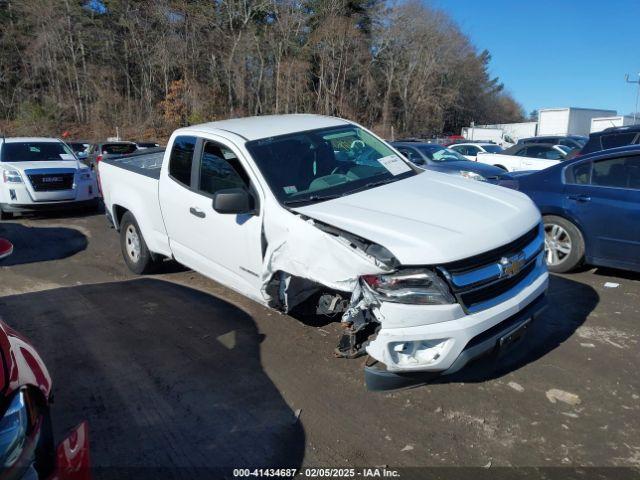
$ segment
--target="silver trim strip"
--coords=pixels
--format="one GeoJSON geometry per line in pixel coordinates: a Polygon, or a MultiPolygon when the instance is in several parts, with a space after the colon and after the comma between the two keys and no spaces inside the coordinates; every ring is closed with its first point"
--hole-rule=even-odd
{"type": "MultiPolygon", "coordinates": [[[[460,274],[456,274],[450,275],[451,282],[456,289],[463,289],[477,284],[481,285],[500,278],[501,268],[497,262],[474,270],[460,274]]],[[[544,234],[541,229],[537,236],[527,245],[520,251],[524,252],[526,264],[544,248],[544,234]]]]}

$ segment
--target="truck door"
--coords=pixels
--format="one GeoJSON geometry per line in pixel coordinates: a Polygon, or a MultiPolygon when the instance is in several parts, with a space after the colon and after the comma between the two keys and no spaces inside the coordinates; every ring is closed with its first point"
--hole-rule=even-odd
{"type": "MultiPolygon", "coordinates": [[[[220,214],[212,208],[212,196],[219,190],[233,188],[251,189],[251,180],[236,153],[222,141],[217,141],[192,137],[176,137],[169,160],[168,175],[163,176],[160,183],[160,203],[172,250],[176,259],[185,265],[225,285],[259,299],[261,285],[260,274],[262,261],[261,252],[261,219],[259,215],[220,214]]],[[[252,189],[254,196],[259,193],[252,189]]]]}

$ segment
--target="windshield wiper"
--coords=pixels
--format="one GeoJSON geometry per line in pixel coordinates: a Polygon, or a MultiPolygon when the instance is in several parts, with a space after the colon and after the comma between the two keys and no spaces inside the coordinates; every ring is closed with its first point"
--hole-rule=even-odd
{"type": "Polygon", "coordinates": [[[352,194],[358,192],[379,186],[397,181],[397,178],[391,178],[374,182],[370,182],[359,188],[338,194],[322,196],[318,195],[313,195],[309,197],[298,199],[284,200],[283,204],[288,206],[301,204],[308,203],[319,202],[338,198],[352,194]]]}
{"type": "Polygon", "coordinates": [[[297,205],[305,203],[319,202],[334,199],[343,196],[342,194],[336,194],[334,195],[325,195],[327,196],[313,195],[305,198],[297,199],[292,199],[283,201],[283,204],[290,206],[297,205]]]}

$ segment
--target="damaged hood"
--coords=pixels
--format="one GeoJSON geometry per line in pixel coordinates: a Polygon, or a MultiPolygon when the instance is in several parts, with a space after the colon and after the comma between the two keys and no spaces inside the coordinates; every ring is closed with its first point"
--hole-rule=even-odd
{"type": "Polygon", "coordinates": [[[505,188],[433,172],[424,172],[410,178],[335,199],[293,209],[297,212],[384,246],[404,265],[428,265],[448,263],[476,255],[501,246],[521,236],[540,222],[540,214],[533,202],[524,194],[505,188]]]}

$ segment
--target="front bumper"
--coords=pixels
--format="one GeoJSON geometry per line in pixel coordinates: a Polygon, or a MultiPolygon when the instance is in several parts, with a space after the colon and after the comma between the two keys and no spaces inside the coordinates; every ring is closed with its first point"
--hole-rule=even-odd
{"type": "Polygon", "coordinates": [[[22,183],[6,183],[0,184],[0,206],[4,212],[25,212],[61,209],[95,205],[99,197],[97,185],[95,178],[85,179],[74,177],[72,188],[61,190],[38,190],[37,192],[24,174],[22,183]]]}
{"type": "Polygon", "coordinates": [[[422,384],[437,377],[453,374],[460,370],[470,362],[478,358],[497,351],[500,347],[500,341],[511,334],[525,328],[543,312],[547,305],[546,293],[542,294],[523,310],[501,322],[488,330],[472,338],[465,346],[451,366],[447,370],[440,372],[392,372],[375,368],[371,366],[365,366],[365,382],[369,390],[378,391],[397,389],[422,384]]]}
{"type": "Polygon", "coordinates": [[[423,373],[440,375],[453,373],[461,368],[474,358],[493,349],[498,338],[505,335],[516,324],[537,316],[544,306],[543,300],[548,284],[548,275],[542,254],[536,266],[530,273],[511,293],[508,299],[490,308],[466,315],[459,304],[432,306],[424,306],[383,303],[377,313],[382,326],[377,336],[367,347],[367,353],[373,358],[386,365],[386,370],[366,367],[367,382],[374,377],[389,377],[396,373],[423,373]],[[397,352],[399,346],[421,342],[431,345],[439,345],[437,355],[428,355],[421,357],[425,361],[403,358],[397,352]],[[488,336],[480,342],[476,339],[488,336]]]}
{"type": "Polygon", "coordinates": [[[12,213],[23,213],[49,211],[54,211],[78,209],[89,208],[97,208],[99,204],[99,198],[94,198],[89,200],[76,200],[53,202],[43,202],[27,204],[4,203],[0,203],[0,209],[5,212],[12,213]]]}

